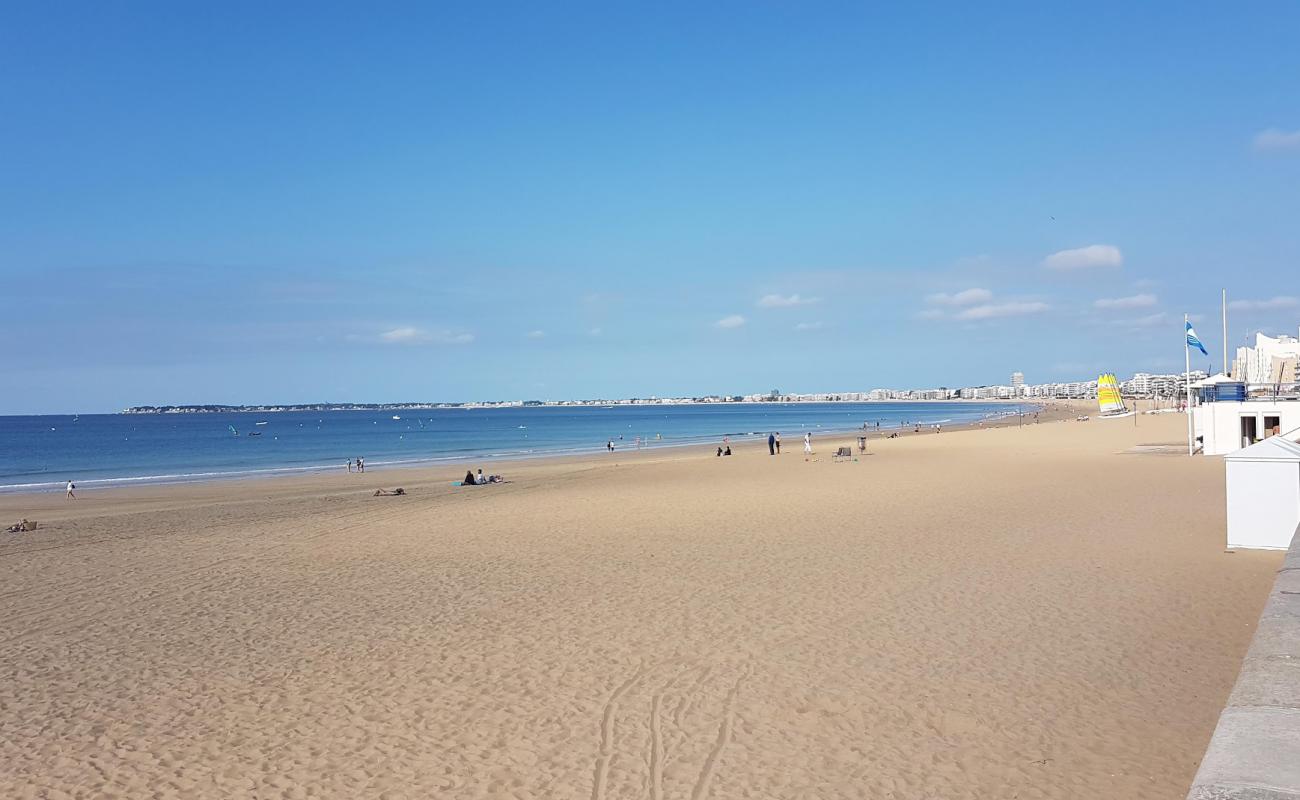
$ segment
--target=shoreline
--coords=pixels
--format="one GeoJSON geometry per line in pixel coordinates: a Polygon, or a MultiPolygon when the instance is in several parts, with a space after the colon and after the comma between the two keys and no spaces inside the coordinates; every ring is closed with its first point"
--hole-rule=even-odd
{"type": "MultiPolygon", "coordinates": [[[[101,491],[142,486],[171,486],[236,481],[255,481],[334,474],[341,468],[338,464],[319,464],[307,465],[282,465],[240,470],[73,479],[79,489],[101,491]]],[[[368,472],[373,467],[384,473],[408,469],[431,469],[440,466],[483,462],[506,463],[581,457],[598,457],[605,454],[602,445],[483,454],[475,453],[408,459],[367,461],[368,472]]],[[[623,441],[617,451],[640,452],[706,445],[727,437],[740,441],[755,441],[764,437],[766,432],[726,432],[677,440],[646,441],[639,447],[623,441]]],[[[66,480],[0,485],[0,497],[49,494],[62,495],[66,480]]],[[[929,432],[927,426],[943,425],[948,432],[974,427],[993,426],[1018,414],[1014,411],[988,414],[982,419],[949,423],[945,420],[918,422],[922,434],[929,432]]],[[[907,421],[894,428],[810,428],[815,436],[845,436],[866,430],[869,438],[879,438],[886,432],[902,435],[918,435],[908,427],[915,423],[907,421]]],[[[875,402],[936,404],[944,402],[1016,405],[1030,407],[1024,414],[1042,413],[1051,408],[1050,404],[1021,401],[973,400],[947,401],[871,401],[875,402]]],[[[865,404],[869,401],[826,401],[825,404],[865,404]]],[[[1081,401],[1052,401],[1068,405],[1081,401]]],[[[694,405],[721,405],[700,402],[694,405]]]]}
{"type": "MultiPolygon", "coordinates": [[[[666,463],[702,458],[717,460],[712,449],[723,441],[720,437],[701,442],[675,443],[652,447],[616,449],[612,454],[601,448],[580,452],[487,458],[471,456],[450,461],[409,463],[372,470],[368,461],[366,473],[347,472],[341,465],[317,470],[251,475],[244,474],[197,480],[126,483],[82,490],[83,483],[78,482],[77,501],[67,501],[60,482],[55,489],[32,491],[0,491],[0,521],[15,515],[49,514],[78,508],[84,500],[91,504],[100,499],[111,505],[143,498],[169,504],[197,497],[219,497],[235,491],[257,497],[294,496],[322,491],[355,491],[362,482],[366,491],[382,488],[449,485],[463,478],[462,468],[483,469],[486,474],[503,474],[509,479],[520,473],[545,472],[553,468],[580,470],[614,468],[624,464],[666,463]]],[[[1020,421],[1014,415],[943,426],[941,434],[923,426],[921,431],[880,429],[886,433],[896,433],[898,440],[924,438],[1017,427],[1020,421]]],[[[851,446],[857,455],[856,439],[860,429],[814,433],[815,456],[829,459],[836,446],[851,446]]],[[[1056,401],[1056,405],[1040,407],[1039,426],[1073,420],[1082,410],[1079,401],[1056,401]]],[[[751,449],[764,451],[765,437],[732,437],[737,457],[751,449]]],[[[783,441],[785,456],[802,456],[802,436],[783,441]]],[[[868,436],[868,454],[875,445],[892,440],[886,435],[868,436]]]]}

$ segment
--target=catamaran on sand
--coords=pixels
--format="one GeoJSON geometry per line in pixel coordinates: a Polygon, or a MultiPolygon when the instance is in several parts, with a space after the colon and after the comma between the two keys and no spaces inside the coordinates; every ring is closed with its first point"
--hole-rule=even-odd
{"type": "Polygon", "coordinates": [[[1099,419],[1113,419],[1133,416],[1137,412],[1126,408],[1122,398],[1116,376],[1112,373],[1105,373],[1100,375],[1098,379],[1097,398],[1100,409],[1099,419]]]}

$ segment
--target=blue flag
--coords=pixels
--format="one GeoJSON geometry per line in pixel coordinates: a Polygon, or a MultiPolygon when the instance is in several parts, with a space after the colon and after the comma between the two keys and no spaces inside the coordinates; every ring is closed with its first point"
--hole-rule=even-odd
{"type": "Polygon", "coordinates": [[[1187,345],[1197,347],[1203,354],[1208,356],[1208,353],[1199,339],[1191,323],[1187,321],[1186,326],[1186,341],[1187,345]]]}

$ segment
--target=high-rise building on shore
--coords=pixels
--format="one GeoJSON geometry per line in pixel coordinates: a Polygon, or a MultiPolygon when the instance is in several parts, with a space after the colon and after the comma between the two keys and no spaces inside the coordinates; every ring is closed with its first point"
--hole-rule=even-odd
{"type": "Polygon", "coordinates": [[[1250,384],[1292,383],[1297,380],[1297,364],[1300,360],[1300,339],[1286,335],[1272,337],[1257,332],[1255,347],[1238,347],[1232,370],[1232,379],[1250,384]]]}
{"type": "Polygon", "coordinates": [[[1017,396],[1023,393],[1024,383],[1024,376],[1022,372],[1016,371],[1011,374],[1011,385],[1014,391],[1017,396]]]}

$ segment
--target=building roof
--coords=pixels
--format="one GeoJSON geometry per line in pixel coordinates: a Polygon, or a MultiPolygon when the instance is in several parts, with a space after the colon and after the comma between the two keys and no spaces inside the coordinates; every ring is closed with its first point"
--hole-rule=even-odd
{"type": "Polygon", "coordinates": [[[1226,383],[1243,383],[1240,381],[1229,377],[1220,373],[1192,383],[1191,386],[1197,388],[1226,383]]]}
{"type": "Polygon", "coordinates": [[[1262,441],[1231,453],[1224,455],[1224,460],[1260,461],[1300,462],[1300,445],[1280,435],[1267,438],[1262,441]]]}

